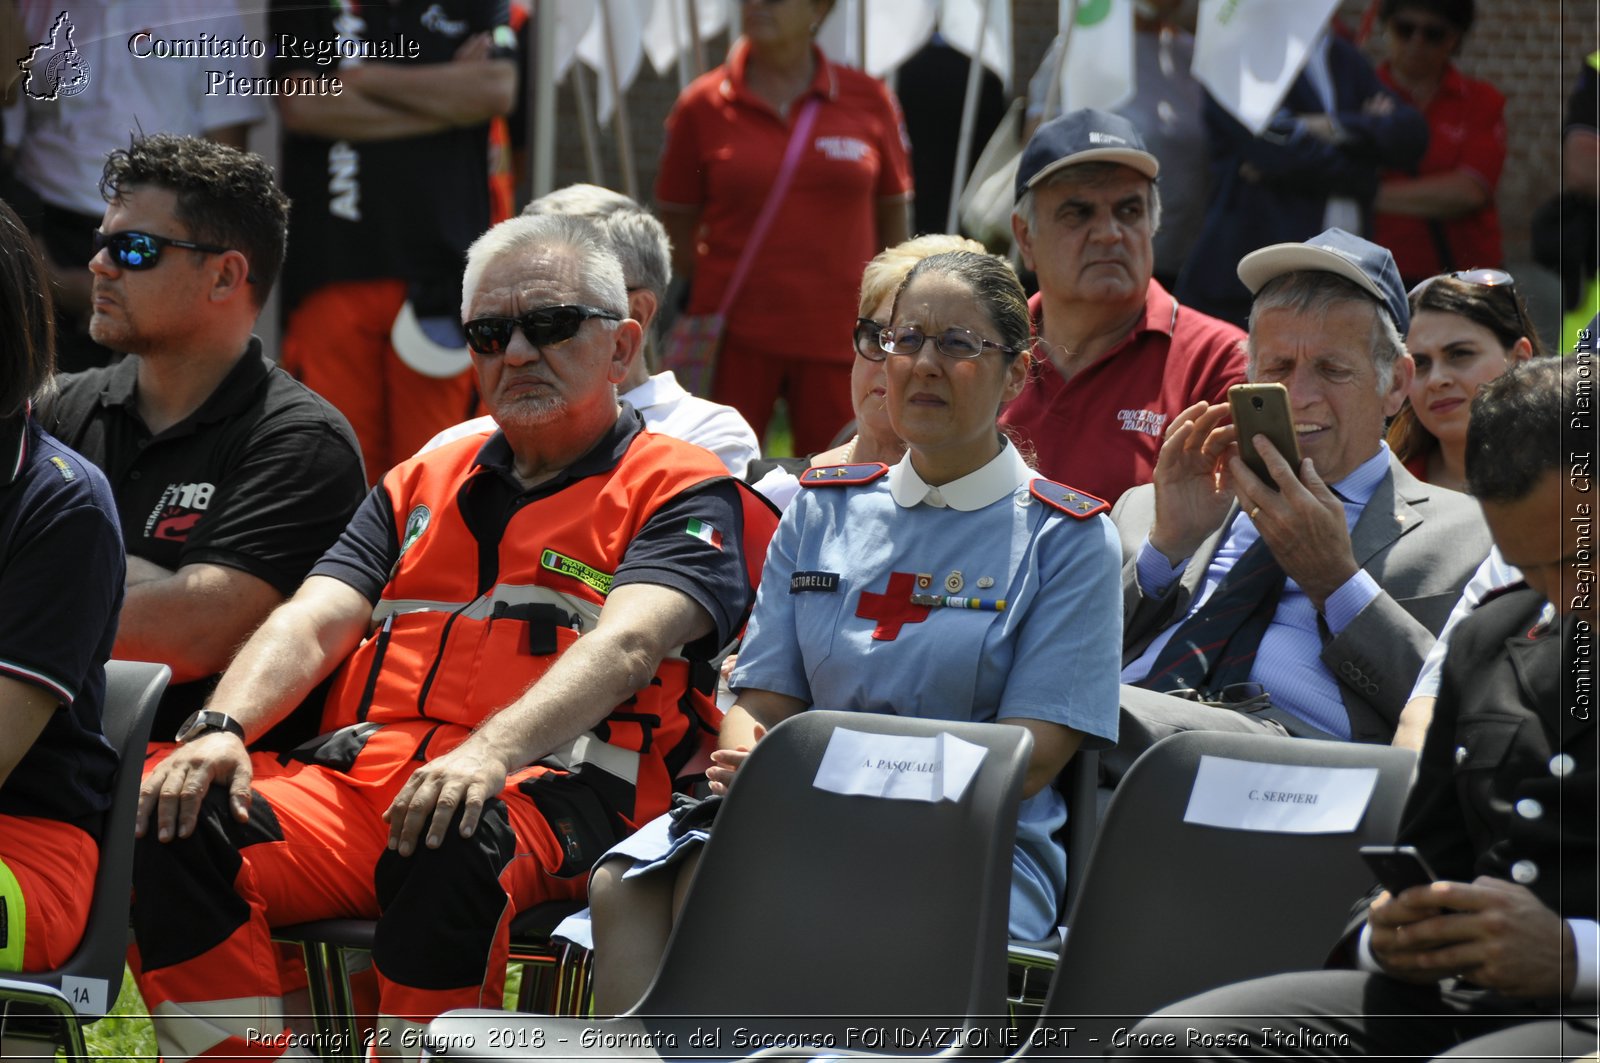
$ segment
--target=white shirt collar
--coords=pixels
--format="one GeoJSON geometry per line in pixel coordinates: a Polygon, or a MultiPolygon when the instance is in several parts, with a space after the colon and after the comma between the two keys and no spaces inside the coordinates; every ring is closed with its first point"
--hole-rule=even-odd
{"type": "Polygon", "coordinates": [[[1027,465],[1008,438],[998,455],[980,468],[949,483],[937,487],[927,484],[913,467],[909,451],[889,472],[888,478],[892,499],[904,509],[921,504],[967,512],[984,508],[1006,497],[1035,478],[1038,474],[1027,465]]]}
{"type": "Polygon", "coordinates": [[[625,393],[619,395],[620,399],[626,401],[636,409],[642,411],[651,407],[674,401],[687,394],[686,390],[676,381],[674,372],[669,370],[651,376],[643,383],[625,393]]]}

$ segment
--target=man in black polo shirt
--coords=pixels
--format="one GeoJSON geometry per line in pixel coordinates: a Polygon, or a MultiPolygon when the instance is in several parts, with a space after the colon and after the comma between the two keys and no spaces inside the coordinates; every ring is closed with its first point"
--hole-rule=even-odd
{"type": "MultiPolygon", "coordinates": [[[[127,585],[114,656],[163,662],[174,672],[152,735],[170,741],[188,716],[200,708],[236,647],[299,583],[349,519],[366,491],[359,451],[347,422],[332,406],[271,364],[251,330],[282,264],[289,203],[274,185],[271,168],[259,157],[193,137],[164,134],[142,138],[109,156],[101,183],[108,205],[89,267],[93,275],[91,333],[96,341],[127,355],[118,365],[58,378],[58,391],[37,411],[41,425],[102,468],[113,485],[128,553],[127,585]]],[[[315,719],[296,720],[268,738],[272,747],[315,732],[315,719]]]]}

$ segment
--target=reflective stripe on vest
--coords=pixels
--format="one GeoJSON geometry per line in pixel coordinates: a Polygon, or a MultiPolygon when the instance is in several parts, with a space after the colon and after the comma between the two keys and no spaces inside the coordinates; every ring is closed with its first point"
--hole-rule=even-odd
{"type": "Polygon", "coordinates": [[[23,967],[26,933],[26,901],[20,884],[15,875],[4,862],[0,859],[0,971],[21,971],[23,967]]]}

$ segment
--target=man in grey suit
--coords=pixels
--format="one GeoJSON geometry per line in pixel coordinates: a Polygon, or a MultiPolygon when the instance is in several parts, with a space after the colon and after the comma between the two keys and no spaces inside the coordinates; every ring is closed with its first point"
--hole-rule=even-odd
{"type": "Polygon", "coordinates": [[[1388,742],[1424,657],[1467,580],[1490,546],[1478,509],[1467,496],[1420,482],[1395,459],[1382,440],[1386,419],[1399,409],[1414,371],[1401,339],[1410,322],[1406,297],[1390,252],[1341,230],[1331,229],[1303,244],[1277,244],[1242,259],[1237,272],[1254,294],[1247,345],[1250,380],[1285,384],[1302,461],[1296,469],[1261,434],[1254,439],[1274,483],[1263,482],[1242,462],[1227,405],[1196,403],[1173,421],[1150,483],[1126,493],[1112,512],[1124,544],[1125,626],[1122,737],[1116,754],[1103,758],[1114,780],[1143,748],[1178,729],[1236,730],[1376,742],[1388,742]]]}

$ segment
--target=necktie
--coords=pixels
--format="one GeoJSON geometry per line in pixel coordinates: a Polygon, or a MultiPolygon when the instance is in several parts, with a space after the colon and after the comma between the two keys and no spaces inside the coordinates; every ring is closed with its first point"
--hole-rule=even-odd
{"type": "Polygon", "coordinates": [[[1201,608],[1183,621],[1153,663],[1149,674],[1136,685],[1159,691],[1187,689],[1215,692],[1230,684],[1247,680],[1261,639],[1273,617],[1286,579],[1263,539],[1258,539],[1236,562],[1201,608]]]}

